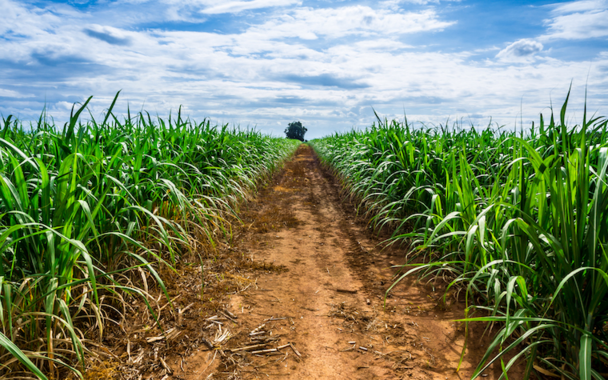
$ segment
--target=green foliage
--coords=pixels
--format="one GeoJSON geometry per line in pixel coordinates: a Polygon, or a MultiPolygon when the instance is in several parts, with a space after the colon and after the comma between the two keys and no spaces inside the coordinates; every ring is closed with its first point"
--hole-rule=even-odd
{"type": "Polygon", "coordinates": [[[116,97],[101,125],[94,120],[83,124],[78,118],[86,109],[90,97],[60,130],[48,122],[44,113],[36,124],[27,128],[9,115],[0,125],[0,376],[28,368],[41,379],[61,365],[81,374],[73,365],[83,370],[88,341],[102,340],[106,318],[120,319],[126,317],[125,298],[140,295],[148,303],[148,295],[129,280],[131,272],[148,277],[165,289],[157,270],[160,265],[172,266],[191,251],[190,241],[204,239],[211,248],[216,238],[230,233],[224,218],[254,189],[257,180],[267,175],[298,146],[294,141],[268,137],[255,131],[213,126],[207,121],[196,123],[177,114],[177,118],[154,118],[143,112],[120,121],[112,112],[116,97]]]}
{"type": "Polygon", "coordinates": [[[410,268],[397,281],[414,274],[424,277],[443,276],[453,279],[448,288],[459,287],[466,289],[466,322],[483,321],[501,326],[473,377],[497,360],[506,371],[520,358],[527,357],[526,378],[534,371],[534,365],[569,379],[600,379],[608,366],[608,194],[608,135],[606,118],[583,118],[582,124],[571,127],[565,126],[567,98],[556,121],[553,114],[547,124],[541,117],[539,126],[523,131],[465,128],[447,126],[414,128],[407,123],[381,121],[365,131],[345,133],[310,142],[323,160],[335,169],[361,207],[372,215],[372,223],[378,228],[386,227],[395,231],[391,241],[411,243],[410,268]],[[517,355],[507,362],[504,354],[510,351],[517,355]],[[411,264],[420,256],[424,264],[411,264]]]}
{"type": "Polygon", "coordinates": [[[298,122],[292,122],[288,124],[288,128],[285,129],[285,133],[287,138],[290,139],[294,139],[302,141],[305,141],[304,138],[306,131],[307,133],[307,128],[303,126],[301,122],[297,121],[298,122]]]}

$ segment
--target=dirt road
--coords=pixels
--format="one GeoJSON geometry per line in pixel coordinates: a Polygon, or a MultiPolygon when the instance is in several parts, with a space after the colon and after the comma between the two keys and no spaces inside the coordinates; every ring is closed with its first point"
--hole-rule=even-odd
{"type": "MultiPolygon", "coordinates": [[[[302,144],[296,155],[240,214],[245,226],[235,234],[232,250],[237,254],[262,263],[265,272],[255,277],[249,276],[247,287],[231,296],[228,309],[233,316],[226,315],[223,324],[211,323],[212,328],[216,328],[216,350],[194,352],[182,372],[176,373],[176,378],[195,379],[218,378],[265,378],[278,376],[291,379],[468,379],[488,340],[482,339],[474,329],[468,352],[460,372],[455,372],[464,340],[462,326],[452,321],[462,317],[462,305],[454,301],[445,308],[438,302],[443,293],[431,285],[416,285],[413,278],[404,281],[382,306],[384,292],[391,284],[395,269],[390,266],[402,263],[405,252],[396,247],[382,250],[378,245],[384,238],[375,236],[367,227],[363,218],[357,218],[352,206],[341,198],[339,184],[321,165],[311,149],[302,144]]],[[[485,379],[498,378],[498,372],[487,372],[485,379]]],[[[201,328],[210,323],[201,321],[201,328]]]]}

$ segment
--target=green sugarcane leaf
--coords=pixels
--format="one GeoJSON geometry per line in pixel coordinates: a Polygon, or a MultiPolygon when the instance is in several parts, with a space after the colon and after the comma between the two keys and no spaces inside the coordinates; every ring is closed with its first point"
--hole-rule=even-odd
{"type": "Polygon", "coordinates": [[[33,373],[40,379],[45,380],[49,379],[44,375],[40,369],[36,367],[34,363],[30,360],[26,354],[24,353],[11,341],[0,331],[0,345],[10,353],[22,363],[29,370],[33,373]]]}
{"type": "Polygon", "coordinates": [[[579,374],[581,380],[591,380],[591,376],[592,348],[592,340],[590,334],[586,333],[581,336],[580,342],[579,355],[579,374]]]}

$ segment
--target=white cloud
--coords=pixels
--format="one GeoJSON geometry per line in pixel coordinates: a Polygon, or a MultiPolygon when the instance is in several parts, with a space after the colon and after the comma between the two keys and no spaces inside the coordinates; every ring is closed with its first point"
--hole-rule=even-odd
{"type": "Polygon", "coordinates": [[[533,40],[527,39],[521,39],[511,44],[497,54],[496,57],[502,60],[512,61],[523,60],[528,60],[538,53],[543,50],[543,45],[539,42],[533,40]]]}
{"type": "MultiPolygon", "coordinates": [[[[145,103],[145,110],[163,115],[182,104],[192,118],[212,117],[214,121],[233,122],[243,125],[274,126],[301,117],[312,132],[323,125],[330,129],[316,131],[319,136],[335,129],[369,125],[373,119],[370,106],[390,117],[402,117],[403,107],[412,120],[434,121],[471,114],[491,115],[500,123],[508,123],[519,114],[521,97],[532,119],[549,102],[552,91],[554,98],[566,93],[570,80],[583,86],[589,72],[589,62],[568,62],[537,55],[532,66],[524,60],[542,50],[542,43],[532,40],[517,40],[498,54],[501,61],[471,62],[471,52],[443,52],[407,45],[407,33],[436,32],[453,25],[453,21],[441,19],[432,9],[415,12],[393,11],[364,6],[348,6],[332,9],[297,8],[269,13],[263,22],[231,34],[153,29],[130,30],[113,26],[89,14],[68,15],[61,21],[47,11],[0,0],[4,4],[21,9],[21,18],[31,25],[31,35],[0,40],[0,55],[5,89],[0,92],[13,100],[0,102],[2,114],[32,111],[27,117],[35,118],[48,94],[49,113],[59,121],[68,116],[70,103],[89,95],[96,95],[92,105],[93,114],[100,114],[110,103],[116,90],[124,89],[117,110],[125,109],[127,99],[133,108],[145,103]],[[25,98],[18,94],[35,94],[36,98],[25,98]],[[510,65],[518,57],[525,61],[510,65]],[[31,76],[19,79],[14,73],[31,76]],[[13,62],[9,72],[5,62],[13,62]]],[[[608,97],[608,80],[600,68],[608,66],[608,54],[600,54],[591,70],[589,88],[600,96],[608,97]]],[[[576,109],[578,96],[575,87],[571,104],[576,109]]]]}
{"type": "Polygon", "coordinates": [[[366,6],[344,6],[346,7],[322,9],[301,8],[289,13],[276,17],[261,25],[250,28],[247,33],[258,34],[267,38],[275,38],[296,37],[304,39],[314,39],[314,36],[322,36],[332,38],[338,38],[352,35],[367,36],[377,35],[384,36],[397,35],[427,31],[440,31],[454,24],[454,22],[443,21],[439,20],[435,11],[430,9],[419,12],[394,12],[383,9],[376,9],[366,6]]]}
{"type": "Polygon", "coordinates": [[[126,46],[130,45],[132,41],[127,32],[117,28],[93,24],[83,28],[83,32],[90,37],[103,41],[112,45],[119,45],[126,46]]]}
{"type": "Polygon", "coordinates": [[[459,2],[462,0],[386,0],[379,3],[383,6],[390,7],[392,8],[397,7],[402,4],[411,4],[420,5],[435,4],[439,4],[441,1],[446,2],[459,2]]]}
{"type": "Polygon", "coordinates": [[[0,97],[15,98],[21,99],[22,98],[30,98],[36,96],[32,94],[23,94],[12,90],[0,88],[0,97]]]}
{"type": "Polygon", "coordinates": [[[207,14],[236,13],[246,10],[274,7],[279,7],[300,4],[301,0],[251,0],[249,1],[236,1],[206,2],[212,4],[206,4],[208,6],[201,10],[201,13],[207,14]]]}
{"type": "Polygon", "coordinates": [[[408,4],[425,5],[429,3],[433,3],[435,4],[439,3],[439,0],[385,0],[387,1],[382,1],[380,4],[384,7],[388,7],[394,9],[398,8],[401,4],[408,4]]]}
{"type": "Polygon", "coordinates": [[[576,40],[581,39],[608,37],[608,0],[584,0],[582,1],[576,1],[557,6],[552,12],[552,18],[545,20],[545,23],[548,27],[548,33],[539,38],[543,40],[560,39],[576,40]]]}
{"type": "Polygon", "coordinates": [[[0,9],[2,9],[2,23],[0,23],[0,35],[10,35],[29,36],[33,37],[42,33],[45,26],[56,25],[61,21],[59,17],[41,8],[28,8],[23,4],[8,0],[0,0],[0,9]]]}
{"type": "MultiPolygon", "coordinates": [[[[192,15],[216,15],[229,13],[234,14],[249,10],[254,10],[268,8],[275,8],[300,5],[303,0],[250,0],[246,1],[242,0],[168,0],[156,0],[166,7],[165,11],[170,20],[181,20],[191,22],[199,22],[203,20],[196,20],[192,15]]],[[[120,1],[132,3],[149,2],[153,0],[120,0],[120,1]]]]}
{"type": "Polygon", "coordinates": [[[404,49],[413,49],[415,46],[405,44],[401,42],[395,40],[384,38],[374,38],[353,43],[352,46],[371,51],[373,50],[382,51],[392,51],[404,49]]]}
{"type": "Polygon", "coordinates": [[[566,14],[575,12],[588,11],[592,11],[607,7],[608,1],[604,0],[580,0],[578,1],[573,1],[565,3],[558,5],[554,8],[553,13],[558,14],[566,14]]]}

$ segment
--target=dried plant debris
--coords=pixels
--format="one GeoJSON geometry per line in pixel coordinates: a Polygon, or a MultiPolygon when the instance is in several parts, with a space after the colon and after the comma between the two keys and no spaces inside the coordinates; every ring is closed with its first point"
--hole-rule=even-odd
{"type": "Polygon", "coordinates": [[[292,342],[284,342],[284,335],[273,332],[278,328],[287,326],[293,322],[290,318],[282,317],[272,317],[267,319],[260,325],[249,331],[242,331],[236,334],[230,345],[234,348],[222,348],[220,362],[218,369],[213,375],[213,379],[237,379],[244,375],[250,376],[255,375],[265,376],[280,371],[280,365],[286,366],[288,362],[292,366],[300,361],[302,356],[292,342]]]}
{"type": "Polygon", "coordinates": [[[375,360],[382,360],[399,374],[406,374],[415,368],[423,368],[433,364],[434,358],[430,352],[426,350],[424,342],[418,342],[419,338],[414,324],[405,324],[391,320],[391,313],[377,310],[359,310],[353,305],[346,302],[335,304],[330,304],[330,310],[328,314],[330,318],[339,320],[340,329],[345,335],[357,338],[351,339],[345,338],[343,342],[339,342],[340,352],[348,353],[356,355],[372,355],[375,360]]]}
{"type": "MultiPolygon", "coordinates": [[[[87,364],[85,378],[90,379],[106,378],[111,379],[161,379],[167,375],[176,378],[186,365],[192,353],[200,350],[223,351],[233,337],[233,330],[239,323],[237,314],[227,309],[228,298],[255,287],[257,276],[262,273],[277,273],[286,269],[269,263],[257,262],[251,256],[225,244],[202,259],[202,268],[200,260],[183,260],[172,273],[161,273],[169,298],[156,285],[154,278],[145,272],[138,272],[133,281],[148,294],[148,300],[153,314],[142,299],[128,296],[124,297],[124,311],[112,313],[112,307],[100,310],[116,322],[106,327],[101,342],[91,341],[91,354],[87,364]]],[[[72,375],[64,374],[65,378],[76,378],[72,375]]],[[[227,361],[220,354],[222,363],[227,361]]]]}

